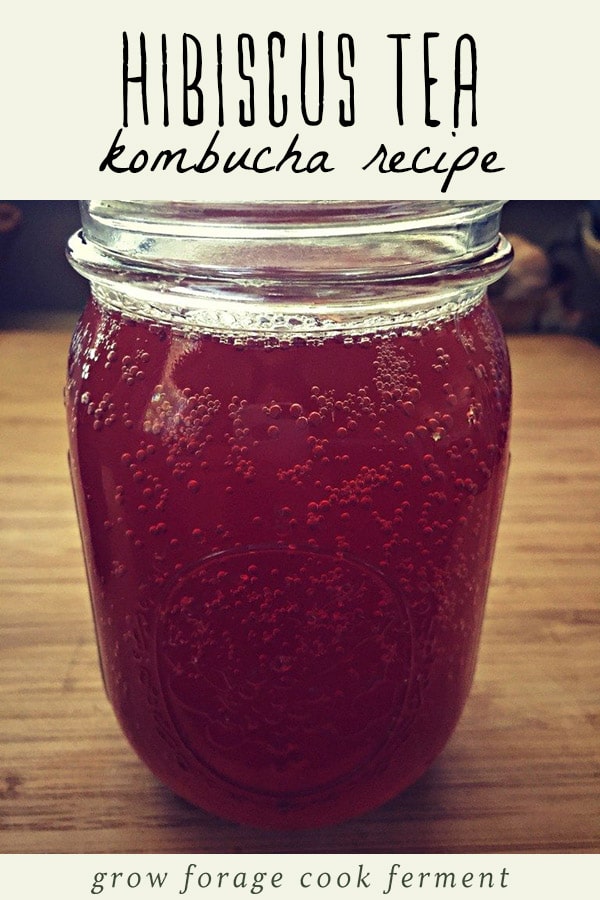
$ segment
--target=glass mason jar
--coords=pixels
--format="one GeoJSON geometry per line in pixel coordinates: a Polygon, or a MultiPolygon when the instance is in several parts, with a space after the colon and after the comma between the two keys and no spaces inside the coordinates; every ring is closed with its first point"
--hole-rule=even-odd
{"type": "Polygon", "coordinates": [[[72,475],[106,690],[124,732],[147,767],[177,794],[215,814],[254,826],[305,828],[339,821],[380,805],[417,780],[444,747],[460,716],[472,680],[507,467],[511,378],[503,334],[486,300],[486,286],[505,272],[511,249],[499,232],[500,202],[325,202],[217,204],[182,202],[88,201],[82,205],[83,230],[68,245],[72,264],[91,281],[91,298],[72,339],[66,392],[72,475]]]}

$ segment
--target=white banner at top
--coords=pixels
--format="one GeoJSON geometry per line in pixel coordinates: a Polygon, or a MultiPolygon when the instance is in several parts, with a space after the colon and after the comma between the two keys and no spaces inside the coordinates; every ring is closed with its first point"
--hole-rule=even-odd
{"type": "Polygon", "coordinates": [[[0,33],[0,86],[3,126],[0,138],[0,193],[4,198],[45,199],[94,195],[148,199],[200,198],[207,200],[513,198],[529,199],[587,197],[598,194],[598,52],[593,3],[575,0],[550,14],[546,5],[505,0],[502,5],[466,0],[452,4],[439,0],[413,4],[375,0],[360,4],[306,0],[299,4],[233,0],[219,5],[180,0],[156,6],[140,0],[110,0],[84,8],[71,0],[15,4],[0,33]]]}

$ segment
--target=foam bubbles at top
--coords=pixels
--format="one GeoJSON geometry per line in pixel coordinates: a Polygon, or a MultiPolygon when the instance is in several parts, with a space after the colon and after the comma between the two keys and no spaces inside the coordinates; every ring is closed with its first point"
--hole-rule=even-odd
{"type": "Polygon", "coordinates": [[[379,299],[349,298],[342,302],[329,303],[326,298],[322,301],[285,302],[268,300],[240,302],[217,296],[200,293],[182,305],[155,291],[124,292],[102,284],[92,284],[93,296],[101,305],[135,320],[172,328],[177,334],[188,337],[203,336],[238,346],[259,342],[266,346],[278,347],[300,343],[320,344],[331,338],[350,343],[357,343],[374,336],[416,335],[424,330],[439,327],[453,319],[466,315],[482,301],[485,290],[479,289],[458,295],[450,292],[425,302],[421,296],[409,301],[405,298],[379,299]]]}

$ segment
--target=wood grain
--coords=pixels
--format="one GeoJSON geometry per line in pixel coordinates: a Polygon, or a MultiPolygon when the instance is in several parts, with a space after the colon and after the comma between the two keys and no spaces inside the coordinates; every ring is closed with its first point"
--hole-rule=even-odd
{"type": "Polygon", "coordinates": [[[279,833],[248,829],[218,820],[176,798],[146,771],[123,740],[102,690],[66,462],[66,432],[61,398],[68,333],[33,331],[0,334],[0,428],[2,451],[0,455],[0,849],[4,852],[487,852],[600,852],[600,604],[600,349],[582,340],[560,336],[526,336],[510,339],[515,388],[512,462],[475,685],[461,723],[445,752],[425,777],[392,803],[358,820],[318,831],[279,833]]]}

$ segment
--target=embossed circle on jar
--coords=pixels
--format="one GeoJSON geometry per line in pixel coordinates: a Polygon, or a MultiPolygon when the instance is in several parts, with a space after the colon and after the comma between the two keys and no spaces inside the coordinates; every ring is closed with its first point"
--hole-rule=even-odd
{"type": "Polygon", "coordinates": [[[309,792],[337,782],[368,763],[385,744],[401,716],[410,681],[412,649],[410,625],[405,605],[380,573],[358,562],[306,551],[262,548],[226,552],[206,558],[177,579],[160,614],[157,635],[158,668],[172,722],[185,746],[214,773],[247,790],[273,794],[309,792]]]}

